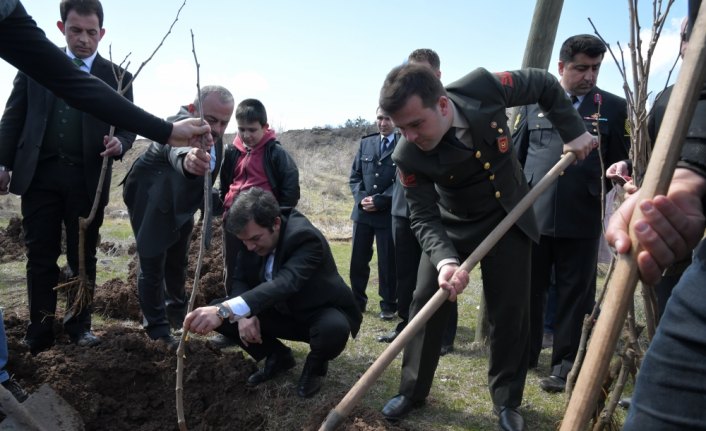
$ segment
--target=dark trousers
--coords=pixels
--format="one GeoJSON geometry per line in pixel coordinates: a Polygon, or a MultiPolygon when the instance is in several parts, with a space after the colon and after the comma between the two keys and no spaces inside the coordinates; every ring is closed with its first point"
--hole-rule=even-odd
{"type": "MultiPolygon", "coordinates": [[[[30,313],[30,322],[26,335],[27,339],[41,343],[46,342],[53,342],[53,319],[56,312],[57,293],[54,289],[58,282],[59,272],[57,260],[61,253],[62,223],[66,231],[66,253],[68,265],[74,276],[79,274],[79,217],[88,217],[92,203],[86,187],[82,166],[65,164],[56,159],[40,162],[28,191],[23,195],[21,205],[25,243],[27,248],[27,284],[30,313]]],[[[87,276],[91,287],[95,285],[96,269],[96,250],[100,227],[103,221],[104,205],[99,205],[95,219],[86,231],[85,244],[85,260],[87,276]]],[[[72,337],[91,329],[91,307],[85,307],[80,313],[65,320],[64,329],[72,337]]],[[[67,308],[73,303],[73,295],[67,295],[67,308]]]]}
{"type": "MultiPolygon", "coordinates": [[[[529,289],[531,240],[514,226],[481,262],[484,293],[487,305],[490,329],[490,352],[488,378],[491,397],[496,406],[517,407],[521,404],[528,362],[529,310],[529,289]]],[[[443,332],[452,309],[452,303],[446,301],[407,345],[404,351],[400,393],[414,400],[423,400],[429,393],[439,358],[443,332]]],[[[414,316],[438,290],[438,272],[425,253],[420,262],[417,287],[414,293],[410,314],[414,316]]],[[[465,259],[471,250],[463,252],[465,259]]]]}
{"type": "Polygon", "coordinates": [[[230,293],[233,281],[232,277],[235,272],[235,268],[238,254],[243,248],[243,243],[233,234],[225,230],[225,226],[224,225],[223,234],[223,249],[224,271],[224,287],[226,296],[232,296],[230,293]]]}
{"type": "Polygon", "coordinates": [[[373,241],[375,240],[377,250],[379,283],[380,307],[382,311],[397,311],[396,294],[395,265],[394,245],[392,237],[392,231],[391,227],[383,228],[377,228],[364,223],[355,222],[353,228],[352,253],[351,252],[350,273],[351,286],[356,302],[362,312],[366,309],[367,301],[366,288],[369,280],[370,270],[369,264],[373,254],[373,241]]]}
{"type": "Polygon", "coordinates": [[[288,348],[279,339],[309,343],[310,347],[310,358],[320,361],[327,361],[336,358],[344,349],[350,335],[350,325],[344,313],[336,308],[330,307],[323,307],[306,316],[296,316],[286,315],[272,308],[263,311],[256,317],[259,318],[262,343],[245,346],[239,337],[238,323],[224,322],[216,331],[236,341],[257,362],[275,352],[280,352],[288,348]]]}
{"type": "Polygon", "coordinates": [[[565,379],[573,364],[579,345],[584,316],[590,313],[595,302],[596,269],[599,239],[554,238],[542,235],[539,244],[535,244],[532,252],[531,301],[530,323],[531,329],[530,364],[536,366],[540,354],[544,328],[544,309],[546,294],[550,281],[552,266],[554,270],[556,290],[556,312],[554,322],[554,340],[551,363],[551,374],[565,379]]]}
{"type": "Polygon", "coordinates": [[[139,302],[143,315],[143,325],[148,335],[153,339],[169,335],[170,331],[170,326],[176,329],[181,328],[186,313],[187,301],[185,290],[186,275],[188,264],[188,255],[194,222],[192,218],[179,229],[177,241],[170,246],[162,253],[153,257],[139,256],[140,268],[137,281],[139,302]]]}
{"type": "Polygon", "coordinates": [[[706,329],[706,296],[703,291],[706,284],[706,242],[702,241],[697,249],[692,263],[683,275],[673,291],[653,339],[640,368],[627,419],[623,430],[657,431],[670,430],[706,430],[706,329]]]}
{"type": "Polygon", "coordinates": [[[392,224],[394,245],[396,278],[397,309],[398,315],[401,319],[396,328],[397,332],[401,332],[406,326],[409,321],[409,311],[417,280],[417,275],[421,254],[421,248],[414,234],[411,229],[409,218],[397,216],[392,216],[392,224]]]}

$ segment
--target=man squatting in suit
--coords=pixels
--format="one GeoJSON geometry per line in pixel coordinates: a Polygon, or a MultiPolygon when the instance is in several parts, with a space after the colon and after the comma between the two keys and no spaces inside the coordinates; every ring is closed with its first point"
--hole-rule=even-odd
{"type": "Polygon", "coordinates": [[[181,107],[178,113],[167,120],[176,121],[202,115],[210,127],[215,144],[210,150],[210,155],[200,148],[175,148],[153,142],[135,162],[124,180],[123,198],[129,212],[131,225],[135,236],[139,263],[137,286],[140,305],[143,315],[143,324],[149,337],[175,349],[179,342],[170,335],[170,328],[179,329],[186,314],[187,302],[185,286],[188,255],[196,210],[203,207],[203,176],[210,168],[212,184],[217,178],[223,157],[223,146],[222,139],[234,111],[234,100],[232,94],[223,86],[206,86],[201,89],[201,111],[199,111],[199,96],[191,104],[181,107]]]}
{"type": "MultiPolygon", "coordinates": [[[[449,291],[449,300],[453,302],[468,284],[468,272],[459,269],[460,264],[507,214],[528,191],[520,165],[512,150],[505,109],[511,106],[539,103],[559,130],[567,151],[572,151],[583,160],[598,143],[586,130],[583,122],[555,78],[544,71],[533,69],[493,74],[479,68],[445,88],[428,67],[408,64],[393,69],[386,78],[380,94],[380,105],[391,117],[403,136],[393,154],[411,211],[411,224],[424,252],[421,261],[410,314],[412,318],[440,287],[449,291]]],[[[539,239],[533,211],[527,211],[481,262],[484,292],[487,302],[490,325],[490,346],[489,389],[501,429],[524,430],[524,421],[518,410],[522,400],[529,353],[529,293],[531,241],[539,239]]],[[[410,341],[404,352],[399,394],[389,400],[381,412],[390,420],[396,420],[422,404],[429,393],[438,361],[443,332],[450,310],[450,302],[446,302],[410,341]]]]}
{"type": "MultiPolygon", "coordinates": [[[[13,171],[10,192],[22,196],[23,228],[28,260],[26,265],[30,320],[24,340],[33,354],[51,347],[54,342],[53,322],[56,309],[57,293],[54,289],[59,279],[57,260],[61,253],[62,223],[66,228],[66,244],[68,266],[73,275],[79,273],[78,243],[80,217],[88,217],[95,196],[104,156],[110,158],[109,167],[95,218],[86,231],[85,242],[85,261],[89,285],[94,286],[96,273],[96,246],[109,194],[110,180],[110,164],[131,148],[136,134],[117,128],[113,137],[108,139],[109,125],[72,107],[20,71],[16,77],[0,126],[0,185],[5,185],[10,179],[8,171],[13,171]]],[[[63,0],[60,5],[61,20],[56,24],[66,38],[67,46],[65,54],[85,73],[89,73],[104,81],[114,89],[118,86],[113,69],[119,67],[97,54],[98,45],[104,34],[102,4],[97,0],[63,0]]],[[[91,308],[85,307],[78,314],[64,316],[64,329],[72,341],[81,346],[93,346],[100,341],[91,331],[91,308]]],[[[125,92],[125,98],[132,101],[132,89],[125,92]]],[[[123,83],[129,82],[133,77],[125,72],[123,83]]]]}
{"type": "Polygon", "coordinates": [[[257,361],[266,358],[264,367],[247,378],[247,385],[256,386],[293,367],[295,363],[291,350],[278,339],[308,342],[310,349],[297,386],[297,394],[306,399],[318,392],[328,368],[328,362],[338,356],[345,348],[349,335],[356,336],[363,317],[356,305],[351,291],[339,274],[328,243],[321,232],[311,224],[307,218],[294,209],[281,210],[273,194],[255,186],[237,196],[227,216],[225,227],[243,243],[244,249],[238,254],[229,297],[216,305],[201,307],[188,314],[184,322],[184,329],[201,334],[215,330],[233,339],[257,361]]]}
{"type": "MultiPolygon", "coordinates": [[[[582,162],[569,167],[534,203],[533,208],[538,222],[540,241],[533,246],[532,255],[530,309],[530,368],[537,367],[544,331],[544,309],[552,268],[555,275],[556,297],[556,310],[550,375],[540,381],[540,387],[547,392],[564,392],[567,377],[578,351],[584,316],[590,313],[595,302],[596,271],[600,236],[602,231],[602,192],[610,189],[610,181],[601,187],[602,168],[628,157],[630,142],[626,129],[627,105],[624,99],[596,87],[596,82],[606,48],[602,41],[595,36],[583,34],[570,37],[561,45],[558,68],[561,86],[570,98],[589,131],[601,136],[600,151],[593,152],[582,162]]],[[[528,183],[532,188],[561,158],[563,142],[556,128],[547,120],[545,112],[536,104],[521,108],[513,140],[528,183]]]]}

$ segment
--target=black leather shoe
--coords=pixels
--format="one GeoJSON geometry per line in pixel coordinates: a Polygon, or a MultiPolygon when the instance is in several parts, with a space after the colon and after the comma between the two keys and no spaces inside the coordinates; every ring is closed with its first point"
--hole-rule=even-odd
{"type": "Polygon", "coordinates": [[[100,338],[95,335],[90,331],[85,331],[85,332],[75,335],[70,336],[72,343],[73,343],[81,347],[92,347],[97,345],[101,342],[100,338]]]}
{"type": "Polygon", "coordinates": [[[309,398],[316,394],[321,388],[323,378],[327,373],[328,365],[328,361],[321,361],[312,359],[308,357],[301,374],[297,387],[297,393],[299,397],[305,398],[309,398]]]}
{"type": "Polygon", "coordinates": [[[566,380],[565,379],[555,375],[551,375],[545,378],[540,381],[540,386],[544,391],[552,393],[564,392],[566,384],[566,380]]]}
{"type": "Polygon", "coordinates": [[[32,356],[36,356],[40,352],[50,349],[54,344],[53,340],[41,340],[24,338],[21,342],[21,344],[28,348],[32,356]]]}
{"type": "Polygon", "coordinates": [[[396,312],[392,311],[381,311],[379,315],[380,319],[387,321],[394,319],[395,317],[396,312]]]}
{"type": "Polygon", "coordinates": [[[496,407],[496,410],[499,417],[499,427],[504,431],[525,431],[526,429],[524,420],[522,416],[516,408],[510,407],[496,407]]]}
{"type": "Polygon", "coordinates": [[[248,377],[247,381],[247,385],[252,386],[256,386],[266,381],[271,379],[281,372],[288,370],[294,367],[296,364],[290,348],[284,351],[280,352],[274,352],[266,358],[264,367],[260,369],[248,377]]]}
{"type": "Polygon", "coordinates": [[[377,337],[377,341],[386,343],[390,343],[396,339],[396,337],[400,334],[395,330],[393,330],[383,335],[377,337]]]}
{"type": "Polygon", "coordinates": [[[383,408],[381,412],[386,419],[391,422],[395,422],[401,419],[414,409],[423,405],[425,401],[415,401],[402,394],[398,394],[398,395],[389,400],[383,408]]]}
{"type": "Polygon", "coordinates": [[[180,341],[176,338],[171,335],[166,335],[156,339],[155,341],[165,347],[169,352],[174,353],[177,351],[180,341]]]}
{"type": "Polygon", "coordinates": [[[454,351],[454,346],[452,345],[442,345],[440,351],[440,356],[444,356],[454,351]]]}

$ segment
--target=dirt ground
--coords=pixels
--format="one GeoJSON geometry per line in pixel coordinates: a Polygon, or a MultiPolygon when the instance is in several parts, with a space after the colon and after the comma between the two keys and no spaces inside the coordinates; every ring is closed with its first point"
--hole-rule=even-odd
{"type": "MultiPolygon", "coordinates": [[[[103,338],[101,344],[93,348],[80,348],[68,343],[68,338],[61,333],[61,324],[56,324],[57,342],[53,348],[33,357],[21,342],[27,323],[27,308],[6,309],[4,316],[10,355],[7,369],[30,393],[46,382],[78,411],[88,430],[178,430],[175,396],[176,356],[146,337],[140,326],[141,316],[136,293],[136,258],[132,259],[128,280],[114,279],[97,288],[95,298],[95,313],[108,317],[105,324],[95,327],[95,333],[103,338]]],[[[244,384],[248,375],[256,370],[256,364],[235,347],[221,351],[211,347],[204,338],[194,337],[187,344],[183,390],[186,424],[191,430],[282,430],[282,418],[293,417],[290,429],[316,430],[329,412],[343,396],[344,392],[328,397],[322,393],[309,400],[300,400],[291,381],[297,381],[296,368],[286,383],[268,382],[255,389],[247,388],[244,384]]],[[[201,292],[197,299],[197,307],[223,295],[220,223],[216,223],[211,249],[205,257],[201,274],[201,292]]],[[[340,429],[365,431],[376,430],[403,430],[387,423],[378,411],[357,407],[348,417],[340,429]]],[[[7,228],[0,228],[0,261],[24,260],[20,220],[12,220],[7,228]]],[[[200,226],[196,226],[192,247],[187,288],[191,290],[198,252],[200,226]]],[[[114,244],[103,243],[100,247],[115,248],[114,244]]],[[[130,250],[112,250],[117,253],[130,253],[130,250]]]]}

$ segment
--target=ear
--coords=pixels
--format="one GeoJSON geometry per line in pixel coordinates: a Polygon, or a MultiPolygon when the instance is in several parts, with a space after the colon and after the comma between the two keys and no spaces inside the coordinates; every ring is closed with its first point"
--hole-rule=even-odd
{"type": "Polygon", "coordinates": [[[99,41],[102,40],[103,36],[105,35],[105,29],[103,28],[101,28],[99,34],[99,41]]]}
{"type": "Polygon", "coordinates": [[[440,96],[439,100],[437,101],[439,109],[443,116],[446,116],[451,112],[449,100],[447,96],[440,96]]]}
{"type": "Polygon", "coordinates": [[[192,103],[187,106],[187,108],[188,112],[193,115],[197,112],[196,107],[193,103],[192,103]]]}
{"type": "Polygon", "coordinates": [[[558,72],[560,76],[563,76],[565,66],[564,62],[560,60],[558,63],[558,72]]]}
{"type": "Polygon", "coordinates": [[[281,226],[281,217],[279,216],[275,218],[273,226],[273,231],[279,231],[279,230],[281,226]]]}
{"type": "Polygon", "coordinates": [[[59,20],[58,22],[57,20],[57,27],[61,32],[61,33],[65,35],[65,26],[63,22],[59,20]]]}

